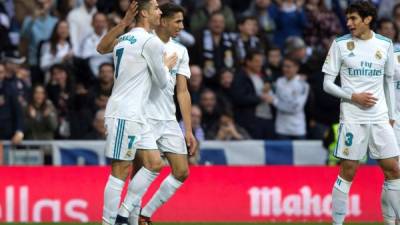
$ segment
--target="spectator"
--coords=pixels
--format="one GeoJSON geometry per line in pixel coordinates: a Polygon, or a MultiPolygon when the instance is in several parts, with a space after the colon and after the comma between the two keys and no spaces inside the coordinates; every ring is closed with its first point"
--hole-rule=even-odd
{"type": "Polygon", "coordinates": [[[49,68],[50,74],[50,80],[46,87],[46,90],[49,98],[55,106],[57,108],[59,124],[58,133],[56,136],[58,138],[68,138],[70,135],[70,125],[67,117],[69,112],[69,107],[68,103],[72,97],[73,85],[72,81],[67,69],[64,65],[60,64],[56,64],[49,68]]]}
{"type": "Polygon", "coordinates": [[[104,118],[105,110],[98,110],[95,115],[92,126],[93,126],[93,130],[85,135],[84,139],[93,140],[105,140],[106,138],[106,131],[104,123],[104,118]]]}
{"type": "Polygon", "coordinates": [[[224,69],[219,76],[219,87],[216,92],[218,105],[221,105],[223,109],[232,111],[232,102],[231,98],[229,94],[232,84],[234,77],[234,72],[228,69],[224,69]]]}
{"type": "Polygon", "coordinates": [[[217,101],[216,97],[215,92],[210,89],[206,89],[201,93],[200,106],[202,113],[202,125],[203,129],[207,132],[212,126],[218,122],[220,115],[220,111],[221,111],[218,105],[217,106],[217,101]]]}
{"type": "Polygon", "coordinates": [[[263,63],[263,53],[256,51],[250,51],[247,55],[245,59],[244,67],[239,70],[235,75],[232,85],[230,93],[233,104],[235,117],[235,121],[249,132],[250,136],[256,139],[264,139],[265,137],[267,127],[262,124],[259,124],[259,118],[256,117],[256,108],[260,103],[264,102],[265,94],[261,93],[263,92],[264,82],[261,74],[263,63]]]}
{"type": "Polygon", "coordinates": [[[54,139],[54,134],[57,129],[58,124],[57,118],[57,114],[56,110],[51,102],[47,98],[46,94],[45,89],[42,85],[38,85],[33,88],[33,92],[31,100],[25,109],[26,139],[31,140],[50,140],[54,139]]]}
{"type": "Polygon", "coordinates": [[[190,67],[191,77],[189,81],[189,91],[191,96],[192,104],[199,104],[200,100],[200,95],[203,90],[203,76],[202,69],[197,65],[191,65],[190,67]]]}
{"type": "Polygon", "coordinates": [[[231,112],[227,111],[223,113],[222,114],[218,122],[206,132],[206,139],[213,140],[221,140],[225,141],[232,140],[243,140],[252,138],[250,136],[245,129],[241,127],[234,122],[233,115],[231,112]]]}
{"type": "Polygon", "coordinates": [[[218,79],[216,76],[222,68],[233,68],[235,61],[235,56],[233,40],[229,33],[225,32],[224,17],[222,13],[217,12],[210,15],[209,25],[208,29],[203,31],[200,37],[198,37],[198,41],[194,47],[191,52],[191,58],[194,63],[199,65],[203,68],[204,80],[205,84],[209,87],[213,88],[217,87],[218,79]]]}
{"type": "Polygon", "coordinates": [[[244,14],[253,16],[258,19],[258,24],[262,41],[268,43],[272,40],[273,33],[276,27],[276,25],[274,19],[275,18],[278,11],[278,8],[273,4],[271,0],[253,0],[249,8],[244,14]]]}
{"type": "Polygon", "coordinates": [[[47,72],[49,68],[53,65],[57,63],[72,63],[73,54],[72,47],[70,40],[70,36],[68,24],[66,20],[59,20],[56,24],[52,32],[50,39],[42,45],[40,61],[40,66],[43,72],[47,72]]]}
{"type": "Polygon", "coordinates": [[[5,65],[0,62],[0,140],[7,140],[11,139],[12,143],[17,144],[21,143],[24,136],[23,130],[24,126],[23,121],[23,114],[20,103],[17,98],[17,92],[14,86],[5,81],[6,73],[5,65]]]}
{"type": "Polygon", "coordinates": [[[25,61],[25,57],[19,56],[18,51],[14,50],[15,51],[7,51],[4,56],[4,60],[6,72],[6,76],[4,82],[10,83],[9,85],[13,86],[17,94],[17,97],[22,107],[26,106],[30,94],[31,84],[29,77],[29,73],[26,69],[21,66],[25,61]]]}
{"type": "Polygon", "coordinates": [[[302,80],[298,74],[299,68],[299,63],[295,59],[289,58],[285,58],[283,62],[283,76],[277,80],[276,87],[275,96],[271,95],[268,95],[267,101],[275,106],[277,110],[277,114],[275,124],[275,129],[278,139],[305,139],[306,135],[306,121],[304,108],[309,92],[309,85],[303,80],[302,80]]]}
{"type": "Polygon", "coordinates": [[[281,76],[281,66],[282,56],[281,51],[279,47],[274,46],[274,47],[269,48],[266,54],[267,58],[267,66],[265,72],[266,76],[266,80],[272,83],[273,81],[274,83],[280,74],[281,76]]]}
{"type": "Polygon", "coordinates": [[[274,19],[276,24],[276,32],[274,35],[274,43],[280,47],[283,48],[286,39],[291,36],[302,37],[304,29],[307,27],[307,22],[305,14],[303,8],[304,0],[282,0],[277,2],[281,5],[279,5],[279,9],[274,19]]]}
{"type": "Polygon", "coordinates": [[[257,36],[258,30],[257,18],[250,16],[243,16],[239,21],[238,26],[239,32],[238,36],[235,41],[236,50],[235,48],[237,64],[238,63],[242,63],[249,49],[263,49],[263,48],[259,39],[257,36]]]}
{"type": "MultiPolygon", "coordinates": [[[[205,140],[205,133],[201,125],[202,123],[202,114],[201,110],[199,106],[195,104],[193,104],[191,110],[191,118],[193,133],[197,141],[200,142],[204,140],[205,140]]],[[[185,133],[183,121],[180,121],[180,126],[183,131],[183,133],[185,133]]]]}
{"type": "Polygon", "coordinates": [[[299,72],[303,77],[304,79],[308,79],[310,75],[315,74],[316,72],[321,70],[321,66],[319,63],[323,57],[322,54],[324,53],[314,51],[314,53],[312,48],[307,47],[303,39],[299,37],[290,37],[286,40],[285,47],[285,52],[287,56],[296,60],[300,63],[300,67],[299,72]]]}
{"type": "Polygon", "coordinates": [[[323,48],[325,46],[331,44],[330,39],[331,36],[341,34],[342,32],[340,22],[337,16],[331,11],[326,8],[324,0],[306,0],[305,11],[308,23],[305,32],[305,38],[307,45],[315,49],[323,48]]]}
{"type": "Polygon", "coordinates": [[[85,135],[92,131],[93,118],[95,115],[97,108],[95,105],[96,99],[93,102],[93,96],[89,92],[87,88],[81,83],[77,83],[73,93],[69,99],[68,104],[68,109],[67,116],[66,120],[68,121],[70,132],[69,139],[85,139],[85,135]]]}
{"type": "Polygon", "coordinates": [[[394,48],[396,48],[400,47],[399,36],[398,30],[393,21],[387,18],[381,18],[377,23],[377,33],[378,33],[389,38],[393,41],[394,48]]]}
{"type": "Polygon", "coordinates": [[[96,47],[97,45],[105,34],[107,30],[107,22],[106,15],[98,12],[94,14],[92,22],[93,32],[86,37],[81,44],[81,51],[79,56],[87,60],[90,66],[93,75],[97,76],[99,73],[99,66],[104,63],[112,63],[112,53],[108,54],[102,55],[97,52],[96,47]]]}
{"type": "Polygon", "coordinates": [[[195,11],[190,20],[190,24],[191,32],[193,33],[197,33],[201,31],[206,28],[207,25],[213,14],[217,12],[221,13],[222,15],[225,19],[223,22],[224,23],[224,27],[229,31],[234,31],[236,27],[236,25],[234,15],[232,11],[229,7],[230,6],[224,5],[222,4],[221,0],[207,0],[203,1],[205,2],[204,6],[196,10],[195,11]]]}
{"type": "Polygon", "coordinates": [[[96,96],[101,93],[103,93],[107,96],[111,96],[111,94],[114,82],[114,65],[106,62],[106,63],[101,64],[99,67],[99,75],[97,79],[97,80],[91,88],[91,93],[95,95],[96,96]]]}
{"type": "Polygon", "coordinates": [[[400,3],[399,3],[395,5],[393,9],[392,16],[393,19],[396,26],[397,30],[400,30],[400,3]]]}
{"type": "Polygon", "coordinates": [[[392,13],[395,6],[396,5],[400,3],[400,0],[379,0],[380,4],[378,10],[378,18],[382,18],[387,16],[391,14],[392,13]]]}
{"type": "Polygon", "coordinates": [[[50,11],[52,0],[43,0],[41,1],[36,1],[38,5],[36,10],[32,16],[25,17],[21,30],[22,46],[22,52],[28,56],[28,63],[30,67],[32,78],[32,83],[43,83],[43,76],[40,70],[39,65],[39,56],[38,52],[41,48],[40,49],[41,42],[45,41],[49,39],[52,31],[57,22],[57,18],[50,15],[50,11]],[[24,47],[27,46],[27,49],[24,47]]]}
{"type": "Polygon", "coordinates": [[[73,51],[75,55],[79,55],[80,51],[80,47],[83,39],[93,32],[91,24],[93,16],[97,11],[96,4],[97,0],[84,0],[84,4],[79,7],[74,9],[68,14],[67,19],[70,27],[70,31],[71,41],[73,47],[73,51]]]}

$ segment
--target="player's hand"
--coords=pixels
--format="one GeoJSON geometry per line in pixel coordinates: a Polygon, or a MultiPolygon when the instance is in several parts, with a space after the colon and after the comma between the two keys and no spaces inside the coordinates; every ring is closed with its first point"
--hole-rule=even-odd
{"type": "Polygon", "coordinates": [[[368,108],[373,106],[377,103],[376,102],[378,99],[374,97],[373,96],[371,93],[365,92],[361,92],[363,93],[353,93],[351,99],[354,102],[364,107],[368,107],[368,108]]]}
{"type": "Polygon", "coordinates": [[[128,26],[134,21],[134,19],[138,12],[137,10],[138,8],[137,3],[136,1],[132,1],[132,2],[129,6],[128,10],[126,12],[124,17],[121,22],[128,26]]]}
{"type": "Polygon", "coordinates": [[[12,144],[16,145],[21,143],[23,139],[24,135],[21,131],[16,131],[14,135],[11,140],[12,144]]]}
{"type": "Polygon", "coordinates": [[[185,136],[186,143],[188,147],[188,151],[190,156],[194,155],[195,154],[197,150],[197,146],[198,144],[195,137],[194,136],[192,132],[187,132],[185,136]]]}
{"type": "Polygon", "coordinates": [[[165,66],[167,66],[170,71],[176,64],[178,59],[178,57],[176,53],[172,54],[174,55],[168,56],[165,54],[167,53],[164,53],[164,62],[165,66]]]}
{"type": "Polygon", "coordinates": [[[394,126],[395,122],[395,120],[390,119],[389,122],[392,127],[394,126]]]}

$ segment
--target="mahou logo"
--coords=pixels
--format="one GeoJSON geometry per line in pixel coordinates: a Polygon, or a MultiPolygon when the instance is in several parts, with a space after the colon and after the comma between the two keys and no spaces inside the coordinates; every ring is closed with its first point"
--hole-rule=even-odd
{"type": "Polygon", "coordinates": [[[33,201],[30,199],[29,186],[6,186],[3,193],[0,192],[1,196],[0,199],[4,199],[4,202],[0,202],[0,222],[41,222],[45,214],[47,218],[51,215],[51,222],[60,222],[63,216],[63,219],[74,220],[82,222],[88,222],[89,218],[85,212],[88,206],[88,202],[85,200],[77,198],[68,199],[67,201],[62,201],[61,199],[53,198],[45,198],[36,199],[33,201]]]}
{"type": "MultiPolygon", "coordinates": [[[[277,216],[293,216],[310,217],[331,216],[331,208],[332,198],[331,194],[324,195],[314,194],[309,186],[304,186],[300,188],[298,193],[283,195],[280,187],[251,187],[248,192],[250,199],[250,215],[253,217],[266,216],[264,217],[277,216]]],[[[360,196],[356,194],[349,196],[348,215],[356,216],[360,216],[362,212],[360,206],[360,196]]]]}

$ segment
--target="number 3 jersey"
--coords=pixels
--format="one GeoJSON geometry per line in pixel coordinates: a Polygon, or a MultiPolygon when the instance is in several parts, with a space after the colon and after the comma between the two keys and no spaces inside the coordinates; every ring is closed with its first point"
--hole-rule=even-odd
{"type": "Polygon", "coordinates": [[[168,82],[167,72],[163,63],[163,59],[164,45],[158,37],[142,28],[134,28],[129,32],[119,37],[113,52],[115,69],[114,84],[111,97],[110,97],[106,108],[105,117],[115,118],[139,122],[146,123],[146,118],[144,114],[144,106],[147,102],[152,84],[152,80],[156,80],[161,85],[165,88],[168,82]]]}
{"type": "Polygon", "coordinates": [[[342,98],[340,108],[340,121],[347,123],[360,123],[358,124],[388,122],[389,118],[388,109],[385,97],[384,84],[385,76],[393,77],[394,73],[394,64],[393,45],[391,40],[378,34],[373,33],[373,37],[368,40],[362,40],[351,36],[350,34],[337,38],[332,44],[322,70],[326,74],[334,76],[340,75],[342,89],[351,93],[356,93],[367,92],[372,93],[374,97],[378,99],[375,105],[369,108],[363,107],[348,100],[342,98]]]}

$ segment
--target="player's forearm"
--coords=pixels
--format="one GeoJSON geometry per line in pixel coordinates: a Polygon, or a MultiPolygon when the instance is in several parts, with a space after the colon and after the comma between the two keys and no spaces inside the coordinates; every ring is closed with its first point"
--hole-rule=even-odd
{"type": "Polygon", "coordinates": [[[184,91],[178,91],[177,96],[178,101],[181,112],[182,117],[186,132],[192,132],[191,119],[191,99],[188,90],[184,91]]]}
{"type": "Polygon", "coordinates": [[[348,100],[351,100],[352,94],[350,91],[347,91],[340,87],[334,83],[336,77],[328,74],[325,74],[324,78],[323,87],[324,91],[336,97],[341,98],[348,100]]]}
{"type": "Polygon", "coordinates": [[[125,29],[128,25],[126,24],[127,23],[121,22],[118,24],[109,31],[107,33],[100,41],[96,49],[100,54],[104,54],[112,52],[117,38],[124,33],[125,29]]]}
{"type": "Polygon", "coordinates": [[[394,119],[395,109],[395,94],[394,90],[393,77],[391,76],[385,76],[384,85],[384,90],[386,102],[388,109],[389,117],[390,119],[394,119]]]}

